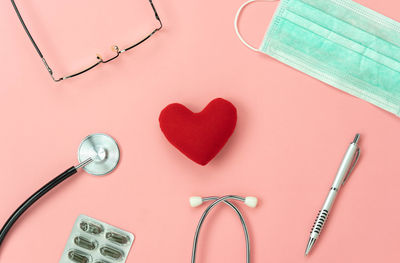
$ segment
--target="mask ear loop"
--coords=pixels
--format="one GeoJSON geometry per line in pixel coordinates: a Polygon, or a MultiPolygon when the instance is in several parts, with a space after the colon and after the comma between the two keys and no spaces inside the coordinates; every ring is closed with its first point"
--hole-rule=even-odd
{"type": "Polygon", "coordinates": [[[253,2],[274,2],[279,0],[248,0],[248,1],[241,5],[236,14],[235,20],[234,23],[235,31],[241,42],[246,46],[252,50],[257,52],[260,50],[252,46],[244,40],[244,39],[240,33],[238,27],[238,23],[239,17],[244,7],[248,5],[253,2]]]}

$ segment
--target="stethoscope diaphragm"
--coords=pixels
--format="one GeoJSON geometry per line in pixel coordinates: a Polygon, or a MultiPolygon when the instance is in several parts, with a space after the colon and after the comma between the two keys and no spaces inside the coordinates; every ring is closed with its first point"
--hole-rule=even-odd
{"type": "Polygon", "coordinates": [[[97,134],[92,134],[83,139],[79,147],[78,152],[78,159],[80,163],[91,158],[92,162],[82,167],[87,173],[98,176],[107,174],[114,170],[117,165],[119,161],[120,155],[118,146],[115,140],[111,136],[101,133],[95,133],[97,134]]]}

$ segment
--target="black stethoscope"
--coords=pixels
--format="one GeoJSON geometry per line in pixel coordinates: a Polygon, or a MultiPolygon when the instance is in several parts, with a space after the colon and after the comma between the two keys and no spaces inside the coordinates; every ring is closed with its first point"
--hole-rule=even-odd
{"type": "Polygon", "coordinates": [[[118,163],[119,162],[120,154],[118,146],[116,142],[111,136],[101,133],[95,133],[84,138],[79,147],[78,152],[78,156],[79,164],[71,167],[42,187],[17,208],[15,212],[8,219],[0,231],[0,245],[11,228],[21,215],[34,203],[44,195],[59,184],[68,178],[77,173],[79,168],[83,168],[87,173],[100,176],[107,174],[114,170],[118,163]]]}
{"type": "MultiPolygon", "coordinates": [[[[42,187],[17,208],[15,212],[8,219],[0,231],[0,247],[8,232],[21,215],[34,203],[44,195],[59,184],[68,178],[77,173],[79,168],[83,168],[87,173],[95,175],[104,175],[109,173],[114,170],[118,163],[120,158],[120,154],[118,146],[115,140],[108,135],[100,133],[90,135],[83,139],[78,150],[78,156],[79,164],[71,167],[42,187]]],[[[250,263],[250,243],[248,229],[243,216],[237,207],[230,200],[242,201],[248,206],[253,208],[257,206],[258,201],[256,197],[244,197],[233,195],[219,197],[190,197],[190,206],[195,207],[199,206],[204,202],[209,201],[213,201],[206,209],[203,213],[197,226],[194,238],[191,263],[195,263],[198,240],[201,228],[206,217],[215,206],[222,202],[226,204],[236,212],[242,224],[245,236],[246,246],[246,262],[250,263]]]]}

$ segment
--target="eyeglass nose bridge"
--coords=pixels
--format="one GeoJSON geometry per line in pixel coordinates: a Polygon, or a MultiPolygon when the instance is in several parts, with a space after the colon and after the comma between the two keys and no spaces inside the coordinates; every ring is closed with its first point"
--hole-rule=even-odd
{"type": "Polygon", "coordinates": [[[98,60],[99,60],[99,63],[106,63],[111,61],[117,58],[117,56],[118,58],[121,52],[122,54],[122,52],[117,45],[113,45],[111,48],[112,52],[113,51],[117,53],[112,57],[108,59],[104,60],[103,60],[102,56],[98,54],[96,55],[98,60]]]}

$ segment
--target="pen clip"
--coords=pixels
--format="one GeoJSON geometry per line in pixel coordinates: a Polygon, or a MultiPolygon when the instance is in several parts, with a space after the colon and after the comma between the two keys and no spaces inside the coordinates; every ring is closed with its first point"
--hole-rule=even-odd
{"type": "Polygon", "coordinates": [[[359,159],[360,153],[360,149],[361,148],[357,147],[356,154],[352,162],[352,165],[343,181],[342,185],[344,185],[344,184],[354,169],[354,168],[357,163],[359,159]]]}

